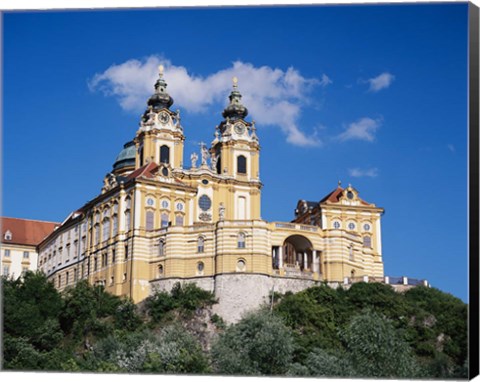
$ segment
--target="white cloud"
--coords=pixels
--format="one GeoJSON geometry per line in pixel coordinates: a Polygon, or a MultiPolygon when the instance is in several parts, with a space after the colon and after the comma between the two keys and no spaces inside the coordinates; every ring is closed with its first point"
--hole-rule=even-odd
{"type": "Polygon", "coordinates": [[[337,138],[342,141],[351,140],[362,140],[372,142],[375,138],[375,134],[381,124],[381,120],[379,119],[375,120],[367,117],[364,117],[355,122],[349,124],[344,132],[340,134],[337,138]]]}
{"type": "Polygon", "coordinates": [[[326,86],[334,82],[325,74],[322,74],[321,81],[320,79],[320,84],[325,87],[326,86]]]}
{"type": "Polygon", "coordinates": [[[377,92],[381,90],[389,87],[395,78],[395,76],[387,72],[381,74],[376,77],[368,79],[367,82],[369,83],[370,87],[369,86],[369,91],[373,92],[377,92]]]}
{"type": "Polygon", "coordinates": [[[308,135],[299,128],[298,124],[303,105],[308,102],[308,95],[314,86],[326,86],[333,81],[324,74],[320,80],[313,78],[305,78],[295,69],[291,67],[284,71],[266,66],[256,67],[249,63],[237,61],[227,68],[220,70],[205,77],[195,75],[189,72],[185,67],[173,65],[169,60],[158,56],[150,56],[142,61],[133,59],[117,65],[113,65],[102,73],[97,73],[89,83],[89,88],[93,91],[102,91],[105,95],[116,97],[122,108],[128,111],[139,113],[145,109],[147,100],[153,91],[153,86],[158,75],[158,65],[163,64],[165,68],[165,78],[168,84],[168,91],[175,101],[175,105],[192,113],[200,113],[213,110],[217,112],[223,109],[232,86],[232,77],[239,77],[239,88],[243,96],[242,102],[249,110],[250,116],[258,122],[258,126],[267,125],[278,126],[286,135],[287,141],[297,146],[317,146],[321,143],[316,134],[308,135]]]}
{"type": "Polygon", "coordinates": [[[378,169],[376,168],[364,169],[355,168],[347,170],[349,171],[349,175],[353,177],[371,177],[373,178],[378,176],[378,169]]]}

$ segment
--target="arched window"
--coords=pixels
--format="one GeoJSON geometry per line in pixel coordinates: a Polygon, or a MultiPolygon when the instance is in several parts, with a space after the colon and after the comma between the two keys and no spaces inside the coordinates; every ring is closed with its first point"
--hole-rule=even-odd
{"type": "Polygon", "coordinates": [[[10,241],[12,240],[12,234],[10,230],[8,230],[5,232],[4,239],[10,241]]]}
{"type": "Polygon", "coordinates": [[[242,232],[241,231],[238,235],[237,246],[239,248],[245,248],[245,234],[242,232]]]}
{"type": "Polygon", "coordinates": [[[178,226],[183,226],[184,222],[184,220],[183,215],[176,215],[175,220],[175,225],[178,226]]]}
{"type": "Polygon", "coordinates": [[[161,218],[161,227],[167,227],[169,222],[168,218],[168,214],[166,213],[162,213],[161,218]]]}
{"type": "Polygon", "coordinates": [[[103,223],[103,241],[105,241],[109,239],[110,235],[110,219],[106,218],[103,223]]]}
{"type": "Polygon", "coordinates": [[[166,145],[162,145],[160,148],[160,163],[162,163],[166,164],[170,163],[170,148],[166,145]]]}
{"type": "Polygon", "coordinates": [[[371,237],[369,236],[364,236],[363,239],[363,246],[367,248],[371,248],[372,244],[371,246],[371,237]]]}
{"type": "Polygon", "coordinates": [[[158,277],[163,277],[164,272],[164,268],[163,265],[158,265],[157,271],[158,273],[158,277]]]}
{"type": "Polygon", "coordinates": [[[125,213],[125,231],[128,232],[130,230],[131,226],[131,217],[130,210],[126,210],[125,213]]]}
{"type": "Polygon", "coordinates": [[[99,243],[100,233],[100,227],[98,223],[95,226],[95,244],[98,244],[99,243]]]}
{"type": "Polygon", "coordinates": [[[150,210],[149,209],[146,213],[146,230],[149,231],[153,230],[154,228],[154,212],[150,210]]]}
{"type": "Polygon", "coordinates": [[[237,172],[240,174],[246,174],[247,172],[247,160],[245,156],[241,155],[237,157],[237,172]]]}
{"type": "Polygon", "coordinates": [[[164,256],[165,254],[165,250],[166,244],[164,239],[160,239],[159,244],[159,256],[164,256]]]}
{"type": "Polygon", "coordinates": [[[246,271],[246,261],[243,259],[239,259],[237,262],[236,269],[238,272],[242,272],[246,271]]]}
{"type": "Polygon", "coordinates": [[[199,253],[203,253],[204,251],[204,237],[200,236],[197,241],[197,252],[199,253]]]}
{"type": "Polygon", "coordinates": [[[116,236],[118,233],[118,215],[115,214],[112,219],[113,219],[113,236],[116,236]]]}
{"type": "Polygon", "coordinates": [[[204,267],[204,263],[202,262],[198,262],[197,265],[197,273],[201,275],[202,273],[203,275],[204,267]]]}

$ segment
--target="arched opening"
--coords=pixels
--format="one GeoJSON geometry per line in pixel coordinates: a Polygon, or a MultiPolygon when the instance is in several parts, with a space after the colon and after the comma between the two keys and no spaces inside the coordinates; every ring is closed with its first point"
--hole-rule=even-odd
{"type": "Polygon", "coordinates": [[[283,247],[283,263],[286,268],[292,268],[299,269],[302,271],[314,271],[313,245],[306,237],[299,235],[292,235],[287,238],[284,242],[283,247]]]}
{"type": "Polygon", "coordinates": [[[237,157],[237,172],[240,174],[246,174],[247,172],[247,160],[245,156],[241,155],[237,157]]]}
{"type": "Polygon", "coordinates": [[[170,160],[170,148],[166,145],[162,145],[160,148],[160,163],[162,163],[166,164],[170,163],[169,158],[170,160]]]}

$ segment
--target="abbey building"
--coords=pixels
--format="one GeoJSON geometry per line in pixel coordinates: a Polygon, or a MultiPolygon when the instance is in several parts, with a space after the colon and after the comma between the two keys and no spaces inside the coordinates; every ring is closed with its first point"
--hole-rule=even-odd
{"type": "Polygon", "coordinates": [[[214,292],[219,299],[218,313],[231,321],[239,318],[241,313],[262,303],[272,290],[279,292],[297,291],[323,281],[331,284],[349,282],[367,276],[374,279],[383,279],[381,236],[381,217],[384,210],[363,200],[355,188],[338,186],[327,195],[313,202],[300,199],[291,222],[269,222],[261,218],[260,145],[254,122],[250,121],[235,79],[223,119],[214,130],[214,139],[209,146],[201,144],[201,152],[192,154],[187,163],[183,153],[185,137],[180,114],[171,110],[173,102],[160,66],[159,78],[134,138],[124,146],[106,177],[99,195],[69,215],[62,225],[39,244],[38,267],[46,273],[59,290],[86,278],[90,283],[104,285],[108,292],[131,297],[137,303],[157,289],[169,290],[176,281],[196,282],[200,287],[214,292]]]}

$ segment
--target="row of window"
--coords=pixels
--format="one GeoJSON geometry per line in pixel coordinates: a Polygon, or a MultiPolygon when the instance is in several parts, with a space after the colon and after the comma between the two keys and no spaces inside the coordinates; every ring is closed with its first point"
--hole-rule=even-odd
{"type": "MultiPolygon", "coordinates": [[[[197,253],[204,253],[205,249],[205,237],[203,236],[199,236],[197,240],[197,253]]],[[[241,232],[238,234],[237,241],[237,248],[241,248],[242,249],[246,247],[246,243],[245,240],[246,236],[245,233],[241,232]]],[[[166,243],[165,239],[161,238],[159,242],[159,256],[163,256],[165,255],[166,243]]]]}
{"type": "MultiPolygon", "coordinates": [[[[30,253],[28,251],[24,251],[23,254],[23,259],[29,259],[30,257],[30,253]]],[[[10,257],[11,254],[10,249],[5,249],[4,252],[4,257],[10,257]]]]}
{"type": "MultiPolygon", "coordinates": [[[[247,267],[246,264],[246,260],[242,258],[241,258],[237,260],[236,269],[237,272],[245,272],[247,267]]],[[[198,276],[199,275],[203,275],[203,272],[205,268],[205,266],[204,262],[200,261],[199,260],[196,267],[198,276]]],[[[160,264],[157,268],[157,274],[159,278],[163,276],[165,272],[164,265],[160,264]]]]}
{"type": "MultiPolygon", "coordinates": [[[[150,196],[147,196],[146,201],[146,205],[149,207],[154,207],[155,205],[155,198],[150,196]]],[[[178,211],[183,211],[185,208],[184,203],[181,201],[176,201],[175,204],[175,209],[178,211]]],[[[162,209],[169,209],[170,205],[169,201],[165,199],[161,200],[160,205],[162,209]]]]}
{"type": "MultiPolygon", "coordinates": [[[[155,217],[154,211],[148,210],[147,209],[145,216],[146,221],[145,222],[145,227],[147,231],[155,230],[154,229],[154,225],[155,217]]],[[[169,218],[169,214],[165,213],[161,213],[161,222],[160,226],[163,228],[164,227],[168,227],[170,224],[169,218]]],[[[178,226],[183,226],[184,224],[184,216],[180,214],[176,214],[178,215],[175,215],[175,225],[178,226]]]]}
{"type": "MultiPolygon", "coordinates": [[[[342,227],[342,222],[338,220],[334,220],[332,224],[333,228],[338,229],[342,227]]],[[[355,230],[357,227],[355,223],[353,222],[348,222],[347,224],[347,228],[350,230],[355,230]]],[[[371,230],[371,226],[370,223],[364,223],[362,227],[364,231],[369,231],[371,230]]]]}
{"type": "MultiPolygon", "coordinates": [[[[4,265],[3,268],[3,276],[8,277],[10,273],[10,266],[8,265],[4,265]]],[[[22,267],[22,276],[29,270],[28,267],[22,267]]]]}

